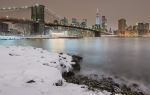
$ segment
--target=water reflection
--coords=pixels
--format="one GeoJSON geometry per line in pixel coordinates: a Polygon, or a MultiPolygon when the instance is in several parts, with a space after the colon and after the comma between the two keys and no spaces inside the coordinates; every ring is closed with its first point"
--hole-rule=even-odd
{"type": "Polygon", "coordinates": [[[49,51],[58,52],[65,52],[70,53],[77,54],[84,57],[83,62],[83,66],[82,71],[86,72],[94,70],[98,72],[102,70],[116,75],[123,76],[124,76],[131,79],[135,79],[142,80],[142,81],[150,83],[150,73],[149,75],[150,69],[150,39],[146,38],[86,38],[82,39],[47,39],[39,40],[41,39],[29,40],[1,40],[0,43],[2,45],[17,45],[28,46],[32,46],[45,49],[49,51]]]}

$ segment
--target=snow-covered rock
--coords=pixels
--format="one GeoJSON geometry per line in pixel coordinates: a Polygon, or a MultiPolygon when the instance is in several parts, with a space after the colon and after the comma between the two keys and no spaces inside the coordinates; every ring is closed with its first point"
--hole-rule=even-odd
{"type": "Polygon", "coordinates": [[[71,64],[75,64],[72,61],[71,63],[72,57],[66,54],[51,53],[45,50],[39,48],[27,47],[14,46],[10,46],[4,47],[6,46],[0,46],[0,95],[110,95],[110,93],[103,91],[105,92],[99,92],[101,91],[95,92],[89,91],[85,88],[81,88],[81,86],[73,84],[67,83],[65,81],[62,77],[62,73],[70,71],[72,69],[71,64]],[[56,87],[57,83],[61,83],[63,82],[62,86],[57,86],[56,87]]]}

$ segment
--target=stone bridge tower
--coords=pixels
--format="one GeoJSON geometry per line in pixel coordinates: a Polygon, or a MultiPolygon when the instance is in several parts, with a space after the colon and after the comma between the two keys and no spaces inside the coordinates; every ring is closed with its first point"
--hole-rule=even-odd
{"type": "Polygon", "coordinates": [[[45,17],[44,13],[45,7],[46,6],[37,4],[31,7],[31,18],[33,22],[34,20],[33,26],[33,30],[32,34],[40,34],[40,35],[44,33],[44,21],[45,23],[44,15],[45,17]]]}

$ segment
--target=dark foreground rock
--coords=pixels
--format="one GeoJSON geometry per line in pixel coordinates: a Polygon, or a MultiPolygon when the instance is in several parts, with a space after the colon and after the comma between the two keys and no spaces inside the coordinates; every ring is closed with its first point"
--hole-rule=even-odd
{"type": "Polygon", "coordinates": [[[34,80],[30,80],[25,83],[35,83],[35,81],[34,80]]]}
{"type": "Polygon", "coordinates": [[[114,93],[112,95],[116,94],[131,95],[143,95],[145,94],[141,92],[137,92],[130,89],[132,88],[130,88],[125,85],[121,85],[117,83],[115,83],[113,79],[109,77],[100,79],[93,79],[86,76],[78,75],[73,75],[75,76],[65,77],[64,77],[67,82],[81,85],[85,85],[89,88],[88,89],[93,91],[98,90],[105,90],[109,92],[110,92],[114,93]]]}
{"type": "Polygon", "coordinates": [[[81,69],[80,65],[80,61],[81,62],[83,58],[79,56],[75,55],[72,55],[72,62],[73,62],[77,63],[72,65],[72,66],[75,71],[79,71],[81,69]]]}
{"type": "MultiPolygon", "coordinates": [[[[124,84],[119,84],[114,81],[111,77],[106,77],[106,78],[104,77],[100,79],[101,78],[96,79],[98,78],[94,79],[93,78],[86,76],[80,75],[76,75],[75,73],[76,69],[78,72],[81,68],[80,67],[80,63],[82,59],[82,57],[76,55],[72,55],[72,62],[74,62],[77,64],[72,65],[73,69],[73,71],[63,73],[63,75],[62,73],[63,78],[67,81],[65,82],[72,83],[80,85],[86,85],[86,86],[88,89],[93,91],[98,90],[105,90],[112,93],[112,95],[118,94],[127,95],[146,95],[143,92],[139,91],[133,91],[131,88],[124,84]]],[[[94,74],[95,77],[98,77],[98,75],[94,74]]],[[[138,87],[136,86],[138,85],[134,84],[135,87],[138,87]]],[[[84,88],[85,88],[85,86],[81,87],[84,88]]]]}

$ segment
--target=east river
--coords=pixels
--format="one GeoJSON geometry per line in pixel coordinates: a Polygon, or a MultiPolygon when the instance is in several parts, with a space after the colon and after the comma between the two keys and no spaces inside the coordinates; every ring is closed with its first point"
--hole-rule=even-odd
{"type": "Polygon", "coordinates": [[[83,57],[82,65],[82,69],[81,72],[88,73],[96,73],[105,72],[115,76],[125,77],[125,78],[133,80],[142,81],[143,83],[150,84],[150,38],[124,38],[106,37],[103,37],[99,38],[93,38],[73,39],[36,39],[28,40],[30,39],[18,40],[0,40],[0,44],[3,45],[12,45],[31,46],[45,49],[52,52],[64,52],[72,54],[76,54],[83,57]]]}

